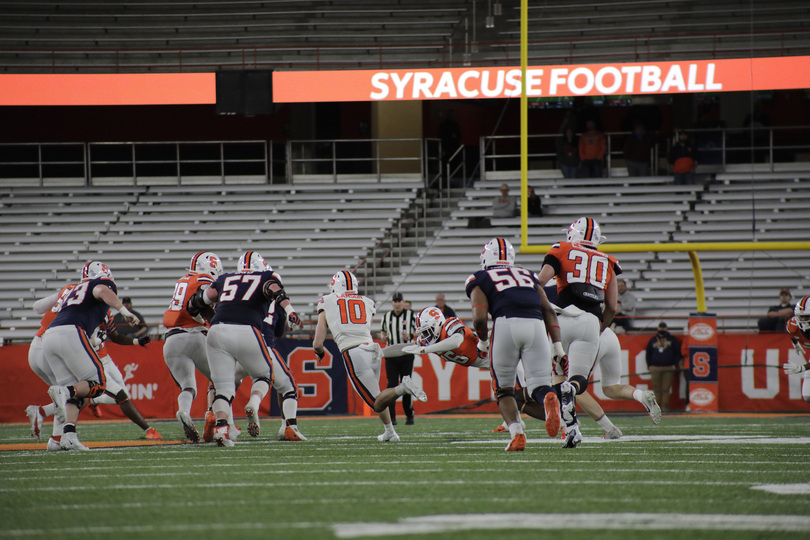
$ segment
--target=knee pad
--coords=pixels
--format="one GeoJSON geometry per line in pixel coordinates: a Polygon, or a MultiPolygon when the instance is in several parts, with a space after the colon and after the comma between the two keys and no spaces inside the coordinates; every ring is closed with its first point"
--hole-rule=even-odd
{"type": "Polygon", "coordinates": [[[84,408],[88,403],[88,400],[74,397],[71,397],[66,400],[66,404],[71,404],[75,406],[80,409],[84,408]]]}
{"type": "Polygon", "coordinates": [[[222,400],[226,401],[229,405],[233,402],[233,397],[229,398],[225,396],[220,394],[216,394],[213,401],[222,400]]]}
{"type": "Polygon", "coordinates": [[[273,382],[272,377],[260,377],[253,379],[254,383],[261,382],[266,382],[270,388],[271,387],[272,387],[273,382]]]}
{"type": "Polygon", "coordinates": [[[87,397],[92,398],[98,397],[103,393],[105,388],[104,384],[100,383],[97,381],[87,381],[90,387],[90,389],[87,397]]]}
{"type": "Polygon", "coordinates": [[[577,396],[585,392],[588,386],[588,380],[584,376],[578,375],[570,377],[569,381],[578,383],[579,388],[577,392],[577,396]]]}
{"type": "Polygon", "coordinates": [[[290,392],[286,393],[281,397],[281,401],[284,401],[288,399],[297,399],[297,394],[294,390],[290,392]]]}
{"type": "Polygon", "coordinates": [[[124,389],[121,389],[114,397],[116,404],[120,405],[121,404],[129,400],[129,397],[124,389]]]}
{"type": "Polygon", "coordinates": [[[499,403],[502,399],[510,397],[513,398],[515,397],[515,389],[512,387],[503,387],[497,389],[496,394],[496,398],[499,403]]]}

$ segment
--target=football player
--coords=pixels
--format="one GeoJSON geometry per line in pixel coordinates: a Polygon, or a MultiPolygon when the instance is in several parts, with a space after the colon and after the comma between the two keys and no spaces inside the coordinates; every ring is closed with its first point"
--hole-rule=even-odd
{"type": "Polygon", "coordinates": [[[400,438],[394,429],[388,407],[400,396],[408,394],[423,402],[427,401],[427,396],[417,384],[408,376],[404,376],[396,387],[379,390],[379,381],[383,356],[380,346],[373,341],[371,334],[372,317],[376,310],[374,301],[358,293],[358,280],[350,271],[340,271],[333,276],[330,283],[331,293],[321,298],[318,303],[318,320],[313,341],[313,348],[320,362],[325,355],[324,344],[328,329],[331,333],[342,355],[346,369],[353,387],[362,400],[377,413],[384,426],[384,431],[377,439],[382,442],[399,442],[400,438]]]}
{"type": "Polygon", "coordinates": [[[790,362],[782,364],[785,374],[803,374],[802,393],[802,397],[806,402],[810,402],[810,362],[807,362],[807,351],[810,350],[810,296],[806,296],[797,302],[794,308],[794,316],[789,319],[786,324],[786,330],[791,339],[794,349],[804,363],[800,364],[790,362]]]}
{"type": "Polygon", "coordinates": [[[465,290],[472,303],[473,321],[477,336],[490,336],[478,344],[478,348],[489,350],[490,368],[499,409],[509,428],[511,439],[506,451],[520,451],[525,449],[526,439],[520,420],[515,395],[516,374],[518,363],[522,361],[526,374],[528,391],[537,402],[544,404],[546,416],[546,429],[549,436],[556,436],[560,426],[560,407],[558,398],[551,385],[552,347],[547,336],[551,335],[555,361],[565,362],[556,314],[548,301],[536,276],[528,270],[514,265],[514,249],[509,241],[503,238],[494,238],[485,245],[480,257],[482,268],[466,280],[465,290]],[[488,333],[487,313],[493,317],[492,335],[488,333]]]}
{"type": "Polygon", "coordinates": [[[554,370],[558,373],[567,373],[567,378],[559,386],[563,419],[566,425],[566,445],[575,446],[581,441],[581,435],[576,427],[575,396],[584,393],[596,359],[601,331],[609,326],[618,309],[616,276],[622,272],[617,259],[596,250],[605,239],[597,222],[591,218],[583,217],[572,223],[568,230],[566,241],[554,244],[546,254],[543,265],[537,277],[543,285],[556,276],[558,295],[557,306],[562,309],[559,321],[563,347],[567,354],[568,365],[558,363],[554,370]]]}
{"type": "Polygon", "coordinates": [[[55,415],[59,421],[64,423],[60,446],[65,449],[75,451],[89,450],[78,439],[75,425],[78,419],[80,400],[100,396],[106,386],[106,378],[101,362],[90,341],[90,337],[98,326],[104,321],[109,308],[117,309],[132,326],[138,324],[138,318],[125,308],[117,295],[117,287],[107,266],[97,260],[86,263],[82,271],[82,281],[68,293],[58,313],[42,337],[44,357],[57,382],[47,390],[55,405],[55,415]]]}
{"type": "Polygon", "coordinates": [[[446,320],[439,307],[429,307],[421,310],[417,316],[417,344],[403,347],[403,351],[412,354],[424,354],[433,353],[445,360],[459,364],[466,367],[489,368],[488,352],[483,348],[479,349],[480,341],[473,331],[467,327],[456,316],[446,320]]]}
{"type": "Polygon", "coordinates": [[[290,323],[302,327],[302,321],[295,312],[284,290],[280,276],[269,268],[264,259],[258,252],[250,251],[241,255],[239,267],[248,271],[232,274],[221,274],[211,286],[194,294],[188,305],[194,311],[218,302],[206,340],[206,348],[212,380],[216,391],[213,406],[216,422],[214,437],[219,446],[233,447],[234,443],[229,432],[229,419],[232,415],[231,404],[235,394],[234,372],[237,364],[241,365],[253,380],[251,395],[245,409],[249,431],[258,435],[257,412],[261,401],[266,395],[272,383],[272,353],[268,350],[261,332],[262,321],[266,316],[272,301],[285,310],[290,323]]]}

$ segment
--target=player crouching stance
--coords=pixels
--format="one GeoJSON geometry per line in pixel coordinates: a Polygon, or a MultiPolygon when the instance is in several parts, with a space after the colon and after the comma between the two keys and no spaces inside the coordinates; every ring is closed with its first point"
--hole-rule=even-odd
{"type": "Polygon", "coordinates": [[[514,265],[514,247],[504,238],[494,238],[484,246],[481,256],[481,269],[467,279],[465,289],[472,303],[474,329],[479,337],[488,335],[487,314],[491,314],[494,323],[490,340],[478,343],[478,348],[484,350],[489,346],[490,368],[499,409],[509,428],[511,439],[506,451],[520,451],[525,449],[526,442],[515,397],[515,387],[518,363],[523,362],[529,394],[545,407],[545,426],[549,436],[556,436],[560,427],[560,403],[552,386],[552,356],[547,333],[552,337],[555,360],[567,362],[560,343],[560,334],[556,315],[535,275],[528,270],[514,265]]]}
{"type": "Polygon", "coordinates": [[[782,365],[784,372],[789,375],[798,374],[803,374],[802,393],[802,397],[806,402],[810,402],[810,362],[807,362],[807,350],[810,350],[810,296],[805,296],[794,306],[794,316],[789,319],[786,324],[786,330],[792,341],[795,351],[803,363],[799,364],[789,362],[782,365]]]}
{"type": "Polygon", "coordinates": [[[364,402],[376,412],[384,425],[385,432],[377,437],[380,442],[399,442],[400,438],[394,430],[388,408],[398,397],[408,393],[423,402],[427,401],[427,395],[407,376],[403,377],[402,382],[394,388],[379,389],[379,380],[381,371],[382,351],[380,347],[371,337],[371,321],[376,309],[374,301],[367,297],[359,295],[357,278],[350,271],[340,271],[332,277],[330,285],[331,294],[320,298],[318,305],[318,319],[313,344],[313,348],[320,361],[325,356],[324,343],[328,328],[342,354],[346,369],[354,389],[364,402]]]}

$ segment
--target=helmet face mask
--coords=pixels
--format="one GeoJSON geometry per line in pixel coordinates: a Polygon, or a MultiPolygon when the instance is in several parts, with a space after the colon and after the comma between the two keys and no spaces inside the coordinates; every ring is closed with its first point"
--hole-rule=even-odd
{"type": "Polygon", "coordinates": [[[330,290],[332,294],[340,295],[347,293],[352,293],[357,294],[359,287],[359,283],[355,275],[351,271],[344,270],[336,273],[332,278],[330,284],[330,290]]]}
{"type": "Polygon", "coordinates": [[[113,279],[112,273],[107,265],[99,261],[91,261],[84,265],[82,272],[82,280],[98,278],[99,277],[106,277],[110,279],[113,279]]]}
{"type": "Polygon", "coordinates": [[[417,343],[421,346],[426,346],[436,342],[440,335],[442,327],[446,320],[441,311],[436,307],[423,308],[418,314],[417,319],[418,326],[417,331],[417,343]]]}
{"type": "Polygon", "coordinates": [[[220,275],[225,272],[224,271],[221,260],[214,252],[199,252],[192,257],[189,269],[190,271],[207,274],[216,279],[220,275]]]}
{"type": "Polygon", "coordinates": [[[260,272],[267,271],[271,271],[272,267],[266,263],[265,259],[257,252],[253,251],[247,251],[239,259],[237,265],[237,272],[242,273],[247,273],[256,271],[260,272]]]}
{"type": "Polygon", "coordinates": [[[594,219],[583,217],[572,223],[567,232],[567,241],[572,244],[579,244],[596,250],[600,244],[607,239],[601,235],[601,229],[599,225],[594,219]]]}
{"type": "Polygon", "coordinates": [[[504,238],[494,238],[485,245],[480,257],[481,265],[482,270],[494,266],[510,266],[514,265],[515,257],[515,252],[511,243],[504,238]]]}
{"type": "Polygon", "coordinates": [[[810,331],[810,296],[805,296],[798,302],[796,304],[794,308],[794,314],[796,322],[800,329],[805,332],[810,331]]]}

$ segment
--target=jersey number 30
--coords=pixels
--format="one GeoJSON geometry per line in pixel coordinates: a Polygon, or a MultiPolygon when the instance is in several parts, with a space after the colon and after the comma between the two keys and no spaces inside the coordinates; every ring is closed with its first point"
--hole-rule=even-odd
{"type": "Polygon", "coordinates": [[[568,255],[568,259],[574,262],[574,270],[566,273],[566,279],[567,283],[587,283],[603,290],[606,288],[608,273],[608,261],[607,257],[590,254],[577,250],[571,250],[568,255]]]}

